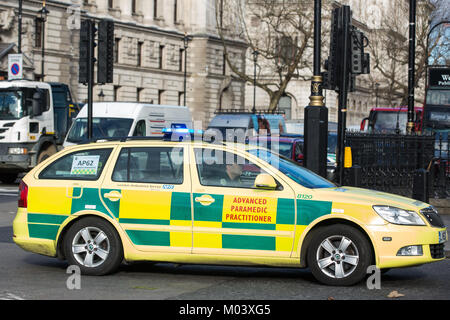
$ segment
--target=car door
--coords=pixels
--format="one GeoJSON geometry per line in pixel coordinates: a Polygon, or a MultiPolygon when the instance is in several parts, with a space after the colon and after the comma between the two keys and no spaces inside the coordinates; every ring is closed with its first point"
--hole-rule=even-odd
{"type": "Polygon", "coordinates": [[[222,254],[240,256],[244,259],[257,256],[289,257],[292,251],[295,226],[296,207],[294,197],[294,193],[290,186],[276,176],[272,174],[278,184],[278,188],[274,190],[264,190],[254,188],[255,177],[261,173],[268,173],[259,165],[248,159],[244,153],[227,152],[217,147],[212,147],[193,148],[190,158],[195,159],[195,165],[191,165],[193,201],[193,254],[222,254]],[[230,177],[238,175],[238,180],[228,181],[230,177]],[[241,170],[233,169],[234,165],[239,165],[241,170]]]}
{"type": "Polygon", "coordinates": [[[32,181],[29,186],[28,215],[29,231],[30,237],[49,239],[55,240],[59,228],[69,216],[87,210],[93,210],[100,213],[108,214],[99,197],[99,188],[101,184],[102,174],[107,164],[113,149],[112,147],[94,147],[75,151],[64,154],[42,169],[36,172],[32,181]]]}
{"type": "Polygon", "coordinates": [[[192,246],[192,230],[190,193],[191,185],[188,167],[187,154],[184,147],[158,146],[123,146],[118,155],[117,160],[111,174],[106,176],[102,188],[102,197],[135,247],[139,250],[190,253],[192,246]]]}

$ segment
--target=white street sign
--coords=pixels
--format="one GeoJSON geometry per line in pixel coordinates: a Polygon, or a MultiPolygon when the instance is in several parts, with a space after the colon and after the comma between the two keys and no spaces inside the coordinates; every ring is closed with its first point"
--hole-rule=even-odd
{"type": "Polygon", "coordinates": [[[9,54],[8,57],[8,80],[12,80],[21,79],[23,78],[23,58],[22,54],[9,54]]]}

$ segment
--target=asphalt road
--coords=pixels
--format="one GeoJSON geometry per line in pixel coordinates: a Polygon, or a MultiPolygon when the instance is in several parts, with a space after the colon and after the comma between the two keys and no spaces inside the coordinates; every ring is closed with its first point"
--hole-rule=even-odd
{"type": "MultiPolygon", "coordinates": [[[[271,268],[189,265],[179,265],[168,263],[142,263],[130,265],[122,265],[116,274],[102,277],[81,276],[79,289],[69,290],[66,283],[71,275],[66,273],[67,263],[51,258],[27,252],[15,245],[12,240],[12,224],[17,206],[17,185],[7,186],[0,184],[0,300],[30,299],[35,300],[59,299],[68,300],[74,299],[89,300],[109,299],[132,300],[150,299],[193,300],[276,300],[280,299],[293,300],[325,300],[329,299],[340,300],[450,300],[450,260],[416,267],[391,270],[381,277],[381,288],[369,290],[364,282],[352,287],[329,287],[318,284],[309,271],[285,268],[271,268]],[[405,295],[397,298],[388,298],[392,291],[405,295]]],[[[445,216],[446,223],[450,226],[450,216],[445,216]]]]}

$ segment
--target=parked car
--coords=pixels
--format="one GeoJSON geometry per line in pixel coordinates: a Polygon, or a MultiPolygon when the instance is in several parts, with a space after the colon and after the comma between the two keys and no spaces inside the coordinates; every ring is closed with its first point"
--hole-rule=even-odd
{"type": "Polygon", "coordinates": [[[303,157],[304,159],[303,151],[304,141],[301,136],[294,137],[286,136],[262,136],[252,137],[248,140],[250,144],[257,145],[266,148],[287,158],[302,165],[303,165],[303,157]]]}

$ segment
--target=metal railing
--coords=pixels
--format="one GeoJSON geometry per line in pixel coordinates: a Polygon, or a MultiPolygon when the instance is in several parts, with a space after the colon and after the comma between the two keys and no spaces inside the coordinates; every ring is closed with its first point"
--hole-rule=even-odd
{"type": "MultiPolygon", "coordinates": [[[[409,197],[413,197],[414,179],[419,169],[426,169],[428,180],[427,190],[429,198],[450,198],[450,167],[448,133],[426,134],[420,135],[416,134],[408,135],[374,134],[355,132],[346,132],[346,145],[352,147],[352,154],[353,166],[360,166],[359,173],[358,186],[365,188],[393,193],[409,197]]],[[[344,172],[344,184],[350,185],[354,183],[348,169],[344,172]]]]}

